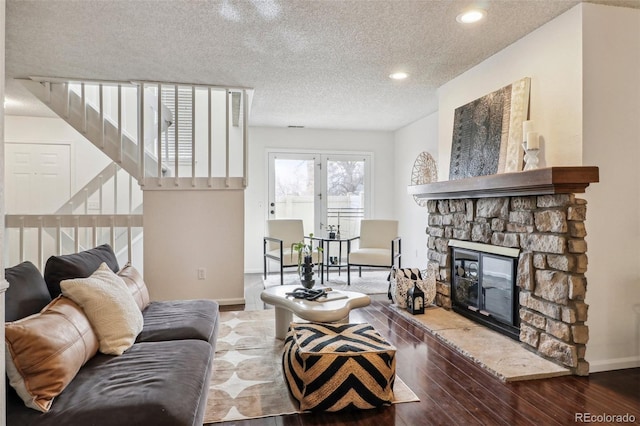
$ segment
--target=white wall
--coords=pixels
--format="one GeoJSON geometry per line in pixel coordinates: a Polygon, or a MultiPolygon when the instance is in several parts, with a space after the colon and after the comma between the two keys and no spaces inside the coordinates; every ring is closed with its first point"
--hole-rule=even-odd
{"type": "Polygon", "coordinates": [[[407,193],[407,186],[411,184],[411,177],[414,163],[418,155],[424,151],[429,152],[437,162],[438,156],[438,113],[434,113],[395,132],[394,150],[395,162],[394,168],[395,174],[395,215],[399,222],[399,232],[402,237],[402,265],[408,267],[417,267],[425,270],[427,264],[427,209],[416,204],[412,196],[407,193]]]}
{"type": "Polygon", "coordinates": [[[588,208],[587,219],[589,268],[587,272],[590,338],[586,355],[591,365],[591,371],[640,366],[640,171],[640,24],[640,10],[585,4],[583,8],[583,61],[584,65],[583,82],[583,132],[584,136],[583,157],[584,164],[599,166],[600,183],[592,185],[587,191],[588,208]]]}
{"type": "MultiPolygon", "coordinates": [[[[4,104],[0,109],[0,253],[4,252],[4,126],[4,104]]],[[[5,11],[6,5],[5,0],[0,0],[0,99],[4,99],[5,71],[5,11]]],[[[0,270],[2,273],[0,280],[0,341],[4,341],[5,295],[4,293],[8,284],[4,278],[4,267],[3,256],[0,256],[0,270]]],[[[6,425],[6,394],[5,381],[0,382],[0,426],[6,425]]],[[[5,355],[4,351],[0,351],[0,377],[5,377],[5,355]]]]}
{"type": "Polygon", "coordinates": [[[58,118],[30,117],[20,116],[6,116],[4,121],[5,125],[5,130],[4,134],[6,142],[25,143],[63,143],[71,145],[71,194],[73,194],[95,176],[97,172],[103,169],[111,160],[62,119],[58,118]]]}
{"type": "Polygon", "coordinates": [[[581,149],[582,136],[581,119],[582,84],[581,75],[581,8],[574,8],[514,43],[468,71],[439,88],[439,128],[440,180],[448,180],[453,126],[454,109],[525,77],[531,77],[530,118],[534,123],[534,129],[541,137],[540,166],[581,165],[582,154],[581,149]]]}
{"type": "Polygon", "coordinates": [[[144,190],[144,278],[149,290],[152,300],[188,299],[207,298],[216,300],[223,304],[244,304],[243,248],[244,238],[244,195],[242,190],[199,191],[144,190]],[[198,268],[205,268],[205,279],[198,279],[198,268]]]}
{"type": "Polygon", "coordinates": [[[267,206],[268,191],[266,179],[267,173],[266,149],[280,149],[310,151],[365,151],[373,153],[373,218],[394,219],[394,152],[392,132],[327,130],[309,129],[283,128],[251,127],[249,131],[249,185],[245,192],[245,271],[253,273],[262,272],[262,239],[265,234],[265,222],[267,218],[267,206]]]}

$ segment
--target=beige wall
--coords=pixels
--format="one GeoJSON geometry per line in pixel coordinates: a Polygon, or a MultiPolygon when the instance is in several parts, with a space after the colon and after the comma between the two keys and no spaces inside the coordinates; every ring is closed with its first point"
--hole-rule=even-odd
{"type": "Polygon", "coordinates": [[[426,207],[418,206],[411,195],[407,194],[407,187],[411,182],[411,176],[415,160],[421,152],[426,151],[438,162],[438,113],[436,112],[405,127],[395,132],[395,140],[394,144],[395,154],[395,180],[397,188],[395,192],[394,204],[395,208],[395,216],[399,221],[399,232],[402,237],[402,265],[408,267],[417,267],[423,269],[427,267],[427,212],[426,207]]]}
{"type": "Polygon", "coordinates": [[[534,123],[534,130],[541,135],[541,167],[556,165],[582,165],[582,115],[581,8],[574,8],[546,24],[439,88],[439,134],[440,180],[448,180],[454,112],[456,108],[525,77],[531,77],[530,118],[534,123]]]}
{"type": "Polygon", "coordinates": [[[592,185],[587,191],[588,208],[587,219],[589,268],[587,272],[590,339],[587,348],[587,358],[593,371],[640,366],[640,220],[640,10],[583,4],[583,132],[584,136],[583,153],[583,164],[600,166],[600,183],[592,185]]]}
{"type": "Polygon", "coordinates": [[[160,191],[150,190],[144,192],[144,261],[145,281],[148,286],[152,300],[190,299],[207,298],[216,300],[223,304],[235,304],[244,303],[244,266],[243,257],[244,235],[244,193],[240,190],[208,191],[160,191]],[[197,268],[205,268],[206,278],[202,280],[198,279],[197,268]]]}

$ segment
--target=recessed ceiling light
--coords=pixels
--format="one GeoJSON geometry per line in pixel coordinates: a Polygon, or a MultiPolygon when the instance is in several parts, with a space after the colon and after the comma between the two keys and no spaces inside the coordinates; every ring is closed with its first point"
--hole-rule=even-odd
{"type": "Polygon", "coordinates": [[[397,72],[389,75],[389,78],[396,80],[402,80],[407,78],[408,76],[408,74],[404,72],[397,72]]]}
{"type": "Polygon", "coordinates": [[[474,9],[470,9],[463,12],[459,14],[455,19],[460,23],[468,24],[477,22],[483,19],[487,14],[485,10],[476,8],[474,9]]]}

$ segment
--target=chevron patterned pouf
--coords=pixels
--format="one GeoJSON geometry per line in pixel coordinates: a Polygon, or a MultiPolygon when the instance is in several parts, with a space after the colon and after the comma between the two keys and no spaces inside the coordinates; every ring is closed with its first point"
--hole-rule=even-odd
{"type": "Polygon", "coordinates": [[[301,411],[338,411],[348,409],[367,409],[391,403],[393,398],[393,386],[395,378],[395,348],[390,344],[369,324],[340,324],[292,323],[284,343],[283,363],[284,375],[290,392],[299,403],[301,411]]]}

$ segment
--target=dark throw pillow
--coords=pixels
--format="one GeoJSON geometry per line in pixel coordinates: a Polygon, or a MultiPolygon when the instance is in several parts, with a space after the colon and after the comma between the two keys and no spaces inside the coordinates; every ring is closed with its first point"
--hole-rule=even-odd
{"type": "Polygon", "coordinates": [[[34,264],[28,261],[25,261],[13,267],[5,269],[5,277],[10,285],[5,294],[5,321],[8,322],[17,320],[39,312],[52,300],[43,276],[34,264]]]}
{"type": "Polygon", "coordinates": [[[60,282],[67,279],[82,278],[86,278],[92,275],[100,266],[104,261],[115,274],[120,270],[117,259],[110,245],[105,244],[82,252],[67,255],[51,256],[46,263],[44,273],[44,278],[50,294],[53,299],[61,294],[60,282]]]}

